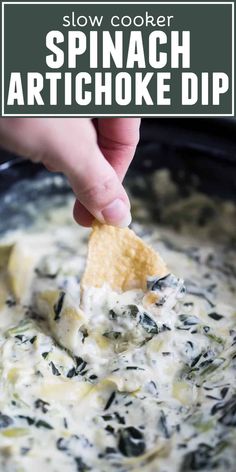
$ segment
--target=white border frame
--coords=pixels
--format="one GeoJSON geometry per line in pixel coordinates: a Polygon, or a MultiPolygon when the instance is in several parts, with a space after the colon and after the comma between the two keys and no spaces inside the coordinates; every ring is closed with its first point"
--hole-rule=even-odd
{"type": "MultiPolygon", "coordinates": [[[[138,1],[138,4],[152,5],[169,4],[173,5],[178,4],[182,4],[187,5],[191,4],[196,5],[213,5],[217,4],[224,5],[231,5],[232,9],[232,77],[232,113],[228,114],[151,114],[133,114],[129,115],[117,114],[96,114],[92,115],[88,114],[15,114],[17,115],[4,113],[4,99],[5,101],[4,92],[4,9],[5,5],[17,5],[21,4],[30,5],[34,4],[51,5],[64,4],[71,5],[102,4],[106,5],[108,3],[103,1],[87,2],[76,2],[66,1],[50,2],[44,1],[14,2],[2,1],[2,59],[1,63],[2,67],[1,100],[2,98],[1,111],[3,117],[93,117],[164,117],[168,118],[175,117],[234,117],[234,39],[235,33],[234,10],[234,2],[215,1],[191,1],[187,2],[175,1],[169,2],[164,1],[160,2],[138,1]]],[[[124,1],[120,2],[111,2],[115,4],[135,4],[135,2],[129,2],[124,1]]]]}

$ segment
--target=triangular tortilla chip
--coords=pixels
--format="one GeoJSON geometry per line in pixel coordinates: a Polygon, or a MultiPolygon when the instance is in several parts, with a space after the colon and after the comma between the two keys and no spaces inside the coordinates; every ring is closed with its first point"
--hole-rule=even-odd
{"type": "Polygon", "coordinates": [[[123,291],[135,288],[139,288],[145,291],[147,278],[149,276],[163,276],[167,274],[168,270],[162,258],[150,247],[143,242],[133,231],[128,228],[121,228],[95,223],[92,230],[89,241],[88,254],[85,272],[82,279],[81,284],[82,290],[86,287],[101,287],[104,283],[108,283],[114,290],[123,291]]]}

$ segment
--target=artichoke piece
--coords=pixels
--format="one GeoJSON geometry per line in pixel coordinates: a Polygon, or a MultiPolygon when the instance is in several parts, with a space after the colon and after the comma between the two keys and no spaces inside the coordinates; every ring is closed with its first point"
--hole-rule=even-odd
{"type": "Polygon", "coordinates": [[[6,302],[6,301],[10,294],[9,293],[9,288],[6,279],[6,269],[7,265],[13,245],[11,244],[1,244],[0,247],[0,308],[2,308],[6,302]]]}
{"type": "Polygon", "coordinates": [[[5,273],[0,273],[0,309],[3,307],[7,300],[9,295],[9,290],[6,282],[6,278],[4,274],[5,273]]]}
{"type": "Polygon", "coordinates": [[[47,383],[43,384],[39,390],[39,394],[48,402],[58,402],[61,404],[69,402],[82,402],[92,390],[93,388],[92,384],[85,382],[75,382],[72,389],[71,379],[64,378],[55,376],[51,376],[51,378],[47,380],[47,383]]]}
{"type": "Polygon", "coordinates": [[[14,246],[10,254],[7,266],[7,273],[10,289],[17,301],[21,301],[27,294],[28,289],[33,275],[33,270],[37,260],[38,256],[36,252],[30,251],[23,242],[17,242],[14,246]]]}
{"type": "Polygon", "coordinates": [[[30,434],[30,430],[27,428],[23,428],[17,427],[15,428],[11,428],[4,430],[1,434],[5,436],[6,437],[10,438],[14,438],[24,436],[30,434]]]}
{"type": "Polygon", "coordinates": [[[0,269],[2,269],[6,268],[10,255],[13,245],[14,244],[1,244],[0,247],[0,269]]]}
{"type": "Polygon", "coordinates": [[[39,314],[44,316],[48,321],[51,332],[56,341],[62,346],[76,355],[80,354],[80,341],[79,332],[82,338],[82,333],[80,330],[86,321],[86,317],[79,307],[76,306],[76,303],[71,296],[63,291],[55,290],[49,290],[36,294],[36,307],[39,314]]]}

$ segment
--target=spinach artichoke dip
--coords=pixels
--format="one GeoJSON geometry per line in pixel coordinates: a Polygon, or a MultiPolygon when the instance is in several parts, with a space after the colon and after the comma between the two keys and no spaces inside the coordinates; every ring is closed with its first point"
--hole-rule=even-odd
{"type": "MultiPolygon", "coordinates": [[[[235,206],[228,202],[216,202],[198,193],[181,199],[166,173],[153,176],[153,190],[159,210],[157,225],[145,205],[143,199],[133,198],[134,222],[131,227],[138,236],[128,229],[119,230],[109,227],[94,227],[87,256],[89,231],[79,227],[71,220],[73,196],[64,195],[59,204],[52,198],[49,207],[40,210],[34,224],[10,230],[1,237],[0,252],[0,472],[82,472],[137,471],[158,472],[221,471],[236,472],[236,313],[234,304],[235,294],[235,206]]],[[[60,187],[62,180],[59,176],[47,177],[44,182],[53,181],[60,187]]]]}

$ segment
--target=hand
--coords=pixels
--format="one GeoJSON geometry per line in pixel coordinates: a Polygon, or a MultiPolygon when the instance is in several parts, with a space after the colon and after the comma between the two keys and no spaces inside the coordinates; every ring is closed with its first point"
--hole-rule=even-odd
{"type": "Polygon", "coordinates": [[[51,171],[63,172],[67,177],[76,197],[74,209],[74,216],[77,222],[84,226],[90,226],[94,218],[101,222],[121,226],[127,226],[131,220],[129,199],[121,183],[133,157],[139,137],[139,119],[125,118],[100,119],[93,121],[89,119],[80,118],[0,118],[0,141],[1,145],[13,152],[30,159],[35,162],[41,162],[51,171]]]}

